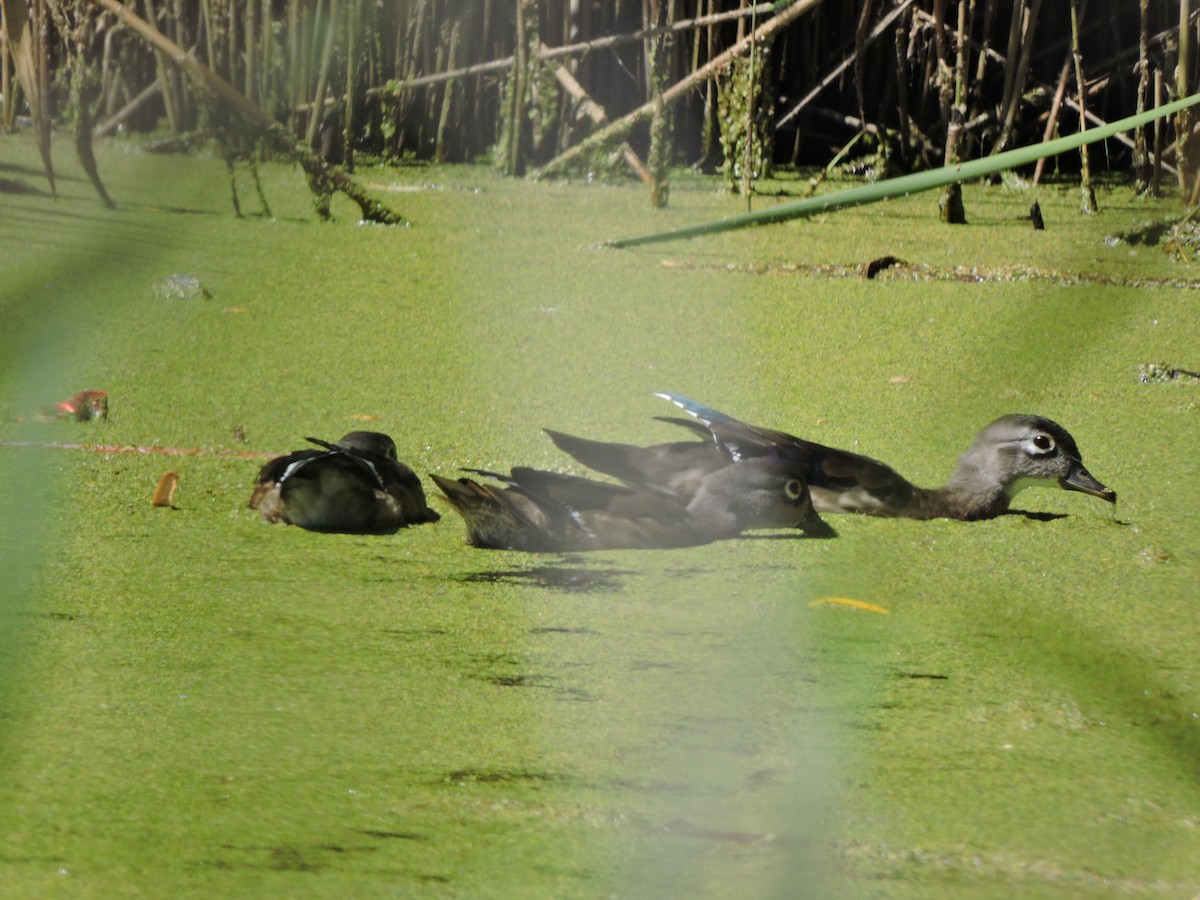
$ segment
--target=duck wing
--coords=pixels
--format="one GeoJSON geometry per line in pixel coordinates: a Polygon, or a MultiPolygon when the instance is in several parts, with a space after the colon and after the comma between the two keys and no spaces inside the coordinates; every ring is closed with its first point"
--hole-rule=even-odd
{"type": "Polygon", "coordinates": [[[307,440],[324,448],[324,452],[316,452],[318,456],[337,457],[348,466],[356,467],[364,479],[376,490],[381,492],[380,501],[395,510],[401,524],[414,524],[437,521],[441,515],[428,507],[421,481],[411,468],[394,458],[394,448],[391,456],[383,452],[385,447],[395,447],[389,437],[362,431],[348,435],[337,445],[311,436],[307,440]],[[347,438],[357,438],[361,440],[367,438],[380,438],[387,443],[379,442],[347,446],[347,438]],[[376,448],[382,452],[373,452],[376,448]]]}
{"type": "Polygon", "coordinates": [[[671,442],[644,447],[620,443],[595,441],[547,429],[546,433],[559,448],[589,468],[617,479],[626,485],[640,490],[681,500],[687,500],[696,493],[705,477],[728,464],[730,460],[712,440],[671,442]]]}
{"type": "Polygon", "coordinates": [[[405,525],[439,521],[441,515],[428,506],[427,499],[420,479],[410,467],[403,463],[386,457],[378,457],[371,460],[375,471],[383,486],[382,491],[396,502],[405,525]]]}
{"type": "Polygon", "coordinates": [[[324,451],[306,449],[279,456],[267,462],[261,469],[256,480],[257,485],[275,484],[282,480],[290,467],[299,462],[322,455],[324,451]]]}
{"type": "Polygon", "coordinates": [[[667,497],[619,485],[526,467],[515,467],[508,476],[482,470],[465,470],[501,481],[506,487],[499,489],[464,478],[453,480],[431,476],[467,524],[469,539],[475,546],[543,552],[615,549],[634,549],[688,546],[709,541],[696,527],[683,504],[667,497]]]}
{"type": "Polygon", "coordinates": [[[380,488],[381,482],[374,470],[347,454],[324,452],[295,461],[284,472],[277,483],[278,509],[274,521],[284,521],[312,531],[346,533],[391,533],[404,524],[397,503],[380,488]]]}
{"type": "MultiPolygon", "coordinates": [[[[318,452],[317,457],[337,458],[360,470],[362,476],[370,481],[376,489],[385,490],[386,486],[380,470],[380,463],[393,461],[349,447],[344,447],[312,437],[305,437],[308,441],[324,448],[324,452],[318,452]]],[[[296,471],[286,473],[287,476],[295,475],[296,471]]]]}
{"type": "Polygon", "coordinates": [[[261,469],[256,479],[255,485],[248,503],[249,508],[259,510],[264,520],[271,522],[288,522],[283,506],[280,485],[294,467],[311,459],[324,455],[324,451],[306,449],[279,456],[266,463],[261,469]]]}
{"type": "Polygon", "coordinates": [[[818,512],[859,512],[881,515],[894,515],[914,501],[914,486],[886,464],[863,455],[821,445],[784,432],[753,426],[685,397],[667,392],[655,394],[683,409],[704,425],[724,454],[735,460],[759,457],[774,458],[788,463],[802,474],[811,491],[813,504],[818,512]]]}

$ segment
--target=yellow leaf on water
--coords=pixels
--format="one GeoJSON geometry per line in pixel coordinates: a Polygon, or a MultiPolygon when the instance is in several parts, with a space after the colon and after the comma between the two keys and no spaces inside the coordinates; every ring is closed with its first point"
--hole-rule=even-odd
{"type": "Polygon", "coordinates": [[[164,474],[160,479],[152,498],[152,505],[156,507],[171,507],[173,503],[173,497],[179,481],[179,475],[172,471],[164,474]]]}
{"type": "Polygon", "coordinates": [[[889,611],[885,608],[868,602],[850,598],[838,597],[825,597],[810,602],[811,607],[827,605],[834,605],[845,606],[879,614],[888,614],[889,611]]]}

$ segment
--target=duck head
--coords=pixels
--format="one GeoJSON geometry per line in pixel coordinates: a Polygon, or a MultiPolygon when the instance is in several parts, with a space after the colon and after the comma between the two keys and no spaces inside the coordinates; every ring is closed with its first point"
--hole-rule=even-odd
{"type": "Polygon", "coordinates": [[[808,486],[794,465],[774,458],[764,457],[745,459],[726,466],[706,476],[687,508],[694,519],[705,522],[710,528],[735,534],[748,529],[799,527],[809,537],[834,537],[837,533],[819,517],[813,506],[808,486]]]}
{"type": "Polygon", "coordinates": [[[1031,415],[1008,415],[996,420],[981,431],[970,448],[960,457],[958,467],[949,485],[950,489],[989,485],[1005,506],[1019,491],[1032,486],[1057,486],[1067,490],[1079,491],[1112,503],[1116,502],[1116,494],[1092,476],[1084,466],[1074,439],[1064,428],[1049,419],[1031,415]]]}
{"type": "Polygon", "coordinates": [[[368,431],[353,431],[345,435],[333,444],[313,437],[305,438],[310,442],[329,450],[340,449],[387,459],[398,462],[398,454],[396,446],[392,438],[386,434],[368,431]]]}

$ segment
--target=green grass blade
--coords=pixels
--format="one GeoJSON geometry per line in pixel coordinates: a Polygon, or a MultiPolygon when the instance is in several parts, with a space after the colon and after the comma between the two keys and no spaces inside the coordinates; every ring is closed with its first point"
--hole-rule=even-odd
{"type": "Polygon", "coordinates": [[[606,246],[622,248],[695,237],[752,226],[775,223],[934,189],[958,182],[971,180],[1034,162],[1039,158],[1057,155],[1141,126],[1189,107],[1200,102],[1200,92],[1146,112],[1065,137],[930,171],[920,172],[857,187],[824,196],[810,198],[690,227],[609,242],[606,246]]]}

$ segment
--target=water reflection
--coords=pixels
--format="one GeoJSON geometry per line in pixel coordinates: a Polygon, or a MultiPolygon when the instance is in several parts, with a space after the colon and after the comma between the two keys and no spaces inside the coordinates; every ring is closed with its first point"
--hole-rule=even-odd
{"type": "Polygon", "coordinates": [[[457,769],[447,773],[441,780],[452,783],[498,784],[517,782],[535,783],[570,782],[570,778],[561,774],[534,770],[482,769],[457,769]]]}
{"type": "Polygon", "coordinates": [[[568,593],[613,593],[624,589],[624,577],[636,574],[633,570],[591,567],[580,556],[563,557],[563,564],[542,565],[529,568],[516,568],[482,571],[461,576],[459,580],[466,583],[511,584],[528,585],[568,593]]]}

